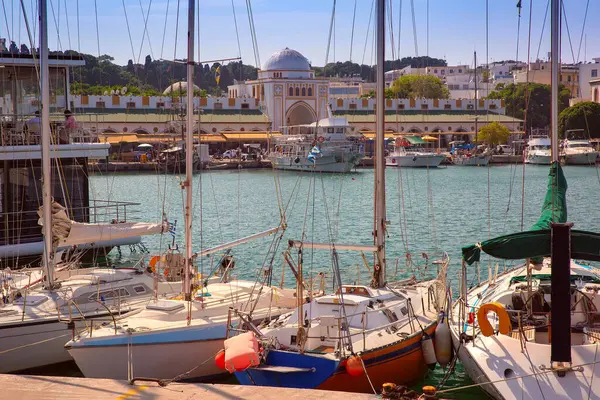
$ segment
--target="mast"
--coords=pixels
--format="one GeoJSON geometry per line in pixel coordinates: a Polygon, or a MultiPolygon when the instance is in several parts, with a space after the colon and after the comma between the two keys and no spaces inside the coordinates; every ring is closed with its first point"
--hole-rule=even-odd
{"type": "Polygon", "coordinates": [[[185,197],[185,265],[183,285],[183,290],[185,301],[191,301],[191,288],[190,275],[192,267],[192,191],[193,169],[193,100],[194,96],[193,81],[194,57],[194,28],[195,6],[195,0],[188,0],[188,30],[187,37],[188,41],[187,56],[187,92],[186,133],[186,178],[183,187],[186,192],[185,197]]]}
{"type": "Polygon", "coordinates": [[[50,147],[51,135],[49,115],[50,98],[49,85],[48,43],[47,30],[47,5],[46,0],[39,0],[39,16],[40,68],[41,112],[41,145],[42,167],[42,211],[44,247],[43,260],[43,265],[46,275],[46,288],[52,290],[54,287],[54,266],[53,251],[51,201],[52,203],[51,180],[51,170],[50,147]]]}
{"type": "Polygon", "coordinates": [[[475,87],[474,85],[475,91],[475,108],[474,106],[475,114],[475,143],[477,143],[478,133],[478,101],[477,70],[477,58],[476,51],[474,51],[474,81],[475,87]]]}
{"type": "Polygon", "coordinates": [[[384,144],[385,136],[385,90],[384,83],[385,43],[385,0],[377,0],[377,64],[376,75],[377,79],[376,90],[376,132],[375,155],[375,200],[374,219],[376,255],[376,262],[374,278],[374,283],[379,287],[383,287],[386,281],[385,274],[386,261],[385,254],[385,231],[386,227],[385,198],[385,148],[384,144]]]}
{"type": "Polygon", "coordinates": [[[558,102],[559,80],[560,56],[560,49],[559,45],[560,35],[559,29],[560,17],[560,0],[552,0],[551,7],[551,119],[551,146],[552,162],[559,162],[558,129],[558,102]]]}

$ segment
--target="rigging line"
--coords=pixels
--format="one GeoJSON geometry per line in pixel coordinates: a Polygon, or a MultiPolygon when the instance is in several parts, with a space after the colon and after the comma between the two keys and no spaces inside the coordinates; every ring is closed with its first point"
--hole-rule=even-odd
{"type": "Polygon", "coordinates": [[[248,18],[253,46],[254,56],[257,68],[260,68],[260,56],[258,46],[254,21],[251,0],[246,0],[248,18]]]}
{"type": "Polygon", "coordinates": [[[352,24],[351,35],[350,46],[350,50],[349,61],[352,62],[353,43],[354,39],[355,23],[356,18],[357,0],[354,1],[354,6],[352,24]]]}
{"type": "MultiPolygon", "coordinates": [[[[401,31],[401,27],[402,7],[402,0],[399,0],[398,15],[398,26],[397,45],[397,58],[400,59],[400,45],[401,31]]],[[[400,65],[397,66],[400,67],[400,65]]]]}
{"type": "Polygon", "coordinates": [[[395,54],[395,48],[394,33],[393,14],[393,10],[392,8],[393,4],[393,0],[389,0],[389,10],[388,14],[389,30],[390,41],[391,51],[392,60],[396,59],[395,54]]]}
{"type": "Polygon", "coordinates": [[[77,0],[76,3],[76,8],[77,28],[77,38],[78,52],[82,51],[81,50],[80,39],[80,21],[79,4],[79,0],[77,0]]]}
{"type": "Polygon", "coordinates": [[[413,33],[415,52],[415,57],[419,57],[418,53],[418,49],[417,32],[415,15],[414,0],[411,0],[411,11],[412,15],[413,33]]]}
{"type": "MultiPolygon", "coordinates": [[[[532,16],[533,6],[533,0],[530,0],[529,20],[528,35],[527,63],[526,78],[525,104],[524,117],[524,133],[523,137],[526,141],[528,129],[527,125],[530,96],[529,87],[529,72],[530,70],[529,65],[530,61],[531,41],[532,16]]],[[[524,228],[525,210],[525,170],[526,166],[525,159],[525,152],[523,152],[522,176],[521,209],[521,223],[520,227],[522,232],[524,228]]],[[[547,1],[546,11],[543,25],[545,26],[548,9],[550,4],[550,0],[547,1]]],[[[541,47],[541,36],[539,45],[541,47]]],[[[542,35],[544,29],[542,27],[542,35]]],[[[538,56],[539,54],[539,46],[538,48],[538,56]]]]}
{"type": "Polygon", "coordinates": [[[72,49],[71,38],[70,32],[69,19],[67,5],[67,0],[64,0],[65,19],[66,21],[67,34],[69,47],[69,50],[72,49]]]}
{"type": "MultiPolygon", "coordinates": [[[[35,44],[31,31],[29,23],[29,21],[23,0],[20,0],[22,10],[26,28],[30,44],[30,48],[33,49],[35,45],[35,44]]],[[[32,56],[34,61],[34,66],[36,73],[36,75],[39,82],[39,66],[37,61],[36,60],[37,56],[35,52],[31,51],[32,56]]]]}
{"type": "MultiPolygon", "coordinates": [[[[231,0],[233,15],[235,29],[237,42],[238,48],[238,55],[241,59],[241,48],[239,32],[236,14],[234,0],[231,0]]],[[[240,63],[240,67],[242,70],[241,63],[242,65],[241,60],[240,63]]]]}
{"type": "Polygon", "coordinates": [[[135,52],[131,34],[130,26],[126,9],[125,0],[122,0],[122,2],[124,13],[126,24],[128,34],[132,52],[132,62],[135,62],[135,52]]]}
{"type": "Polygon", "coordinates": [[[367,45],[370,32],[371,24],[375,2],[375,0],[372,0],[371,12],[370,13],[368,23],[365,40],[364,44],[363,53],[361,64],[362,65],[364,65],[364,62],[366,54],[367,45]]]}
{"type": "Polygon", "coordinates": [[[545,28],[548,16],[548,12],[550,4],[550,0],[547,1],[547,2],[544,20],[543,22],[542,29],[540,35],[540,39],[538,44],[538,48],[536,56],[536,59],[540,58],[539,57],[541,47],[545,28]]]}
{"type": "Polygon", "coordinates": [[[2,4],[3,8],[6,26],[7,34],[9,40],[13,40],[13,38],[10,32],[11,32],[10,28],[9,27],[9,23],[8,19],[4,0],[2,0],[2,4]]]}
{"type": "MultiPolygon", "coordinates": [[[[138,56],[138,65],[141,58],[141,54],[143,47],[144,43],[144,39],[147,37],[148,38],[148,42],[150,53],[153,59],[154,59],[153,49],[152,46],[151,41],[147,27],[149,16],[149,14],[151,10],[152,0],[150,0],[148,9],[146,15],[144,19],[144,30],[142,35],[142,39],[138,56]]],[[[142,0],[139,0],[139,2],[140,8],[142,12],[142,16],[144,15],[144,11],[145,11],[142,4],[142,0]]]]}
{"type": "MultiPolygon", "coordinates": [[[[173,59],[175,60],[178,58],[176,57],[177,51],[177,47],[178,35],[179,25],[180,5],[180,0],[177,0],[176,24],[175,29],[175,37],[174,50],[174,54],[173,59]]],[[[174,75],[175,71],[174,73],[175,68],[172,68],[172,74],[174,75]]]]}
{"type": "MultiPolygon", "coordinates": [[[[96,38],[98,57],[100,57],[100,49],[99,30],[98,17],[97,0],[94,0],[95,20],[96,34],[96,38]]],[[[102,64],[100,61],[99,66],[99,84],[102,85],[102,64]]]]}
{"type": "Polygon", "coordinates": [[[168,19],[168,15],[169,11],[170,0],[167,0],[166,10],[165,15],[165,19],[163,29],[163,34],[161,46],[160,58],[163,59],[164,49],[164,48],[166,33],[168,19]]]}
{"type": "MultiPolygon", "coordinates": [[[[49,1],[52,13],[53,19],[55,26],[57,34],[57,36],[58,48],[62,50],[63,49],[60,37],[60,31],[59,24],[57,21],[53,3],[52,0],[49,1]]],[[[58,3],[60,7],[60,0],[58,3]]]]}
{"type": "Polygon", "coordinates": [[[573,47],[571,39],[570,31],[567,18],[566,11],[564,4],[564,2],[561,2],[562,13],[564,18],[564,22],[566,26],[568,40],[569,42],[571,53],[574,65],[576,62],[573,47]]]}
{"type": "Polygon", "coordinates": [[[582,28],[581,33],[578,50],[577,57],[577,62],[579,62],[580,58],[581,48],[583,41],[585,29],[587,18],[590,0],[587,0],[586,5],[582,28]]]}
{"type": "Polygon", "coordinates": [[[333,0],[333,7],[332,9],[330,22],[328,39],[327,44],[326,51],[325,64],[324,69],[327,66],[329,57],[330,49],[332,38],[334,22],[335,18],[336,4],[336,0],[333,0]]]}

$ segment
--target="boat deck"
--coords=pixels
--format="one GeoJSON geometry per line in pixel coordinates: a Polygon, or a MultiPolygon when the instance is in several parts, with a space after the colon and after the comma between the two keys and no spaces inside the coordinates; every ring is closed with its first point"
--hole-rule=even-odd
{"type": "MultiPolygon", "coordinates": [[[[199,399],[203,398],[218,399],[257,399],[264,400],[285,398],[290,399],[314,399],[340,400],[348,398],[348,393],[316,390],[245,386],[221,384],[205,384],[175,383],[162,387],[155,383],[139,383],[131,385],[124,381],[101,379],[94,379],[67,377],[29,376],[21,376],[0,374],[0,383],[3,398],[19,400],[24,399],[84,399],[88,400],[99,399],[152,399],[156,398],[167,399],[199,399]]],[[[377,398],[373,395],[352,393],[352,398],[359,400],[377,398]]]]}

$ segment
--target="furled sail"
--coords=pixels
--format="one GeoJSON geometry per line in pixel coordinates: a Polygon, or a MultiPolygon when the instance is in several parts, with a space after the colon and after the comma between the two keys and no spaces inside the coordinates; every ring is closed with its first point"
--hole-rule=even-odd
{"type": "MultiPolygon", "coordinates": [[[[132,237],[159,234],[168,231],[168,227],[166,222],[160,223],[147,223],[135,222],[113,223],[81,223],[70,220],[66,212],[66,208],[53,200],[52,209],[52,222],[53,242],[54,246],[74,246],[84,244],[94,243],[102,241],[109,241],[132,237]]],[[[41,217],[38,224],[43,225],[41,217]]],[[[41,209],[37,214],[41,216],[41,209]]]]}
{"type": "MultiPolygon", "coordinates": [[[[463,260],[470,264],[480,260],[480,254],[482,250],[493,257],[504,259],[523,259],[530,258],[538,261],[541,257],[550,256],[550,230],[552,222],[563,223],[567,221],[567,209],[566,200],[567,182],[559,162],[554,162],[550,167],[547,192],[543,203],[541,216],[529,231],[502,236],[462,248],[463,260]]],[[[572,231],[572,248],[573,258],[584,259],[597,262],[600,256],[593,246],[600,244],[600,236],[590,232],[572,231]]]]}

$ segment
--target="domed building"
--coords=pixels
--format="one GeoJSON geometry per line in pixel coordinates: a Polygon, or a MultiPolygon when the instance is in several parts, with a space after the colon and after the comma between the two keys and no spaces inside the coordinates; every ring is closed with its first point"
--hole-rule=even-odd
{"type": "MultiPolygon", "coordinates": [[[[163,95],[168,96],[172,94],[173,93],[180,93],[186,91],[187,91],[187,82],[185,81],[179,81],[181,82],[176,82],[172,84],[163,91],[163,95]]],[[[200,90],[198,86],[194,84],[193,86],[193,90],[195,91],[200,90]]]]}
{"type": "Polygon", "coordinates": [[[308,124],[327,117],[328,91],[328,81],[316,78],[308,60],[299,52],[293,49],[285,48],[275,53],[263,64],[262,68],[258,73],[258,80],[238,82],[228,87],[229,97],[247,97],[256,99],[263,104],[263,110],[272,123],[272,130],[285,132],[285,126],[308,124]]]}

